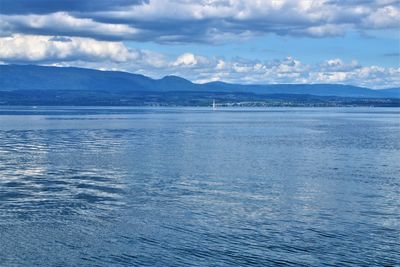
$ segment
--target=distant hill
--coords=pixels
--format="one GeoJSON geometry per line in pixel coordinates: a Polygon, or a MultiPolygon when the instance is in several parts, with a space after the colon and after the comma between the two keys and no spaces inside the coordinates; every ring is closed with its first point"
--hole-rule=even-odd
{"type": "Polygon", "coordinates": [[[155,80],[142,75],[128,73],[124,72],[108,71],[102,71],[90,69],[67,67],[53,67],[29,65],[0,65],[0,90],[33,90],[37,89],[44,90],[111,90],[115,89],[124,90],[145,90],[151,88],[155,85],[155,80]]]}
{"type": "Polygon", "coordinates": [[[349,85],[333,84],[284,84],[262,85],[249,85],[231,84],[220,82],[211,82],[203,85],[214,90],[242,92],[251,92],[261,94],[303,94],[321,96],[357,97],[390,98],[400,98],[400,88],[396,88],[377,90],[349,85]]]}
{"type": "MultiPolygon", "coordinates": [[[[30,100],[43,98],[48,96],[50,92],[63,92],[64,96],[67,91],[69,96],[77,98],[81,95],[101,95],[106,99],[113,94],[122,99],[122,96],[142,93],[147,95],[153,92],[164,94],[168,92],[174,92],[175,97],[179,96],[178,91],[187,96],[194,93],[200,93],[204,96],[212,94],[220,94],[246,95],[279,95],[281,99],[286,94],[291,100],[298,95],[303,99],[311,99],[305,96],[357,98],[400,98],[400,88],[377,90],[347,85],[327,84],[287,84],[265,85],[253,85],[233,84],[221,82],[213,82],[202,84],[197,84],[177,76],[167,76],[161,79],[153,79],[142,75],[116,71],[107,71],[70,67],[58,67],[27,65],[0,65],[0,92],[4,92],[2,97],[10,97],[10,91],[17,102],[19,92],[25,91],[23,97],[30,100]]],[[[9,103],[9,100],[4,100],[3,103],[9,103]]]]}

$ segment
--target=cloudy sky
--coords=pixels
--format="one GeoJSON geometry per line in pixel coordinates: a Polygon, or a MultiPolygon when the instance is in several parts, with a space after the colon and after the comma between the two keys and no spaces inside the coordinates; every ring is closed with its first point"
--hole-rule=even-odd
{"type": "Polygon", "coordinates": [[[156,79],[168,75],[178,75],[196,82],[205,82],[219,80],[230,82],[265,84],[278,83],[335,83],[350,84],[379,89],[400,86],[400,1],[392,0],[175,0],[0,0],[0,63],[5,64],[33,64],[63,66],[75,66],[111,70],[121,70],[147,75],[156,79]]]}

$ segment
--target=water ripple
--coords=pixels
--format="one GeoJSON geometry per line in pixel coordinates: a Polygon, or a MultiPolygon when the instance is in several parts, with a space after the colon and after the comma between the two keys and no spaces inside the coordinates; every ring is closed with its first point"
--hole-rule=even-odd
{"type": "Polygon", "coordinates": [[[398,162],[400,147],[399,112],[392,109],[308,109],[236,110],[174,109],[39,107],[34,110],[26,107],[12,108],[0,107],[0,265],[5,266],[331,266],[395,266],[400,264],[400,179],[400,166],[398,162]]]}

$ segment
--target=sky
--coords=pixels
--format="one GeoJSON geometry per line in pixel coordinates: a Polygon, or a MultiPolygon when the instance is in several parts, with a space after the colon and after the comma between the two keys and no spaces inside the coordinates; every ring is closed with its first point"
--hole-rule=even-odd
{"type": "Polygon", "coordinates": [[[177,75],[199,83],[214,81],[250,84],[301,83],[329,83],[348,84],[378,89],[400,87],[400,1],[396,0],[239,0],[82,0],[0,0],[0,64],[27,64],[82,67],[104,70],[118,70],[143,74],[157,79],[167,75],[177,75]]]}

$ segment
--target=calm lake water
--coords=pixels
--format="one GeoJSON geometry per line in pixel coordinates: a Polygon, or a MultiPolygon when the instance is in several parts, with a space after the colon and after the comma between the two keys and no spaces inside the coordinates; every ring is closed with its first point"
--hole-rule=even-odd
{"type": "Polygon", "coordinates": [[[0,107],[0,266],[275,266],[280,264],[298,266],[375,266],[400,264],[400,109],[380,108],[311,108],[221,109],[214,112],[206,108],[130,108],[0,107]]]}

